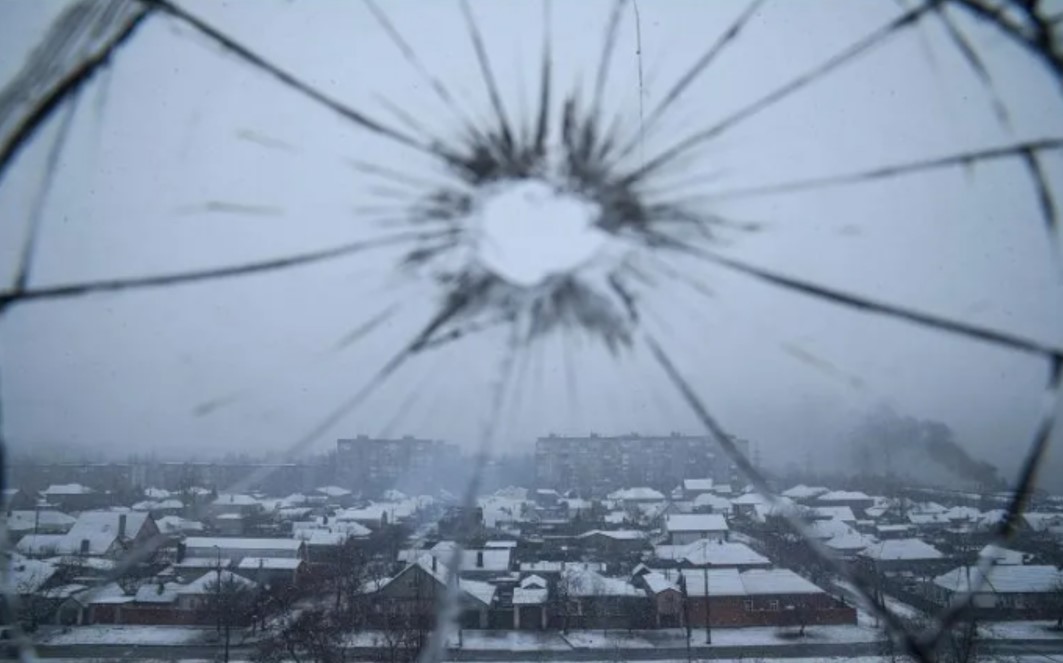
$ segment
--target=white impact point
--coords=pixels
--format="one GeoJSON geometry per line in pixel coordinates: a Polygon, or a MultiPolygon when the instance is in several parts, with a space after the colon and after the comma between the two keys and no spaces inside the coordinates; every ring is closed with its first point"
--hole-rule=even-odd
{"type": "Polygon", "coordinates": [[[610,239],[610,235],[594,225],[602,211],[599,204],[577,196],[557,192],[547,183],[537,180],[524,180],[503,185],[488,195],[479,206],[479,236],[476,249],[479,260],[491,271],[512,284],[525,287],[538,285],[553,275],[571,273],[592,260],[610,239]]]}

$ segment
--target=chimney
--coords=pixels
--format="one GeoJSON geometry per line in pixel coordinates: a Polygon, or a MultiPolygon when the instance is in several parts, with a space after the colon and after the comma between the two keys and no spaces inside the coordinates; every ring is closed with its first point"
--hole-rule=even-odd
{"type": "Polygon", "coordinates": [[[127,520],[127,514],[119,514],[118,523],[118,539],[122,540],[126,538],[127,520]]]}
{"type": "Polygon", "coordinates": [[[328,525],[328,518],[329,518],[328,514],[325,514],[323,517],[323,525],[328,525]]]}
{"type": "Polygon", "coordinates": [[[186,543],[182,541],[177,543],[176,556],[176,561],[179,563],[184,561],[186,555],[187,549],[186,543]]]}
{"type": "Polygon", "coordinates": [[[82,539],[80,543],[80,553],[83,555],[87,555],[89,552],[90,543],[89,539],[82,539]]]}
{"type": "Polygon", "coordinates": [[[437,569],[437,559],[433,554],[431,557],[431,568],[433,573],[436,573],[437,569]]]}
{"type": "Polygon", "coordinates": [[[476,568],[484,568],[484,555],[483,551],[477,551],[476,560],[476,568]]]}

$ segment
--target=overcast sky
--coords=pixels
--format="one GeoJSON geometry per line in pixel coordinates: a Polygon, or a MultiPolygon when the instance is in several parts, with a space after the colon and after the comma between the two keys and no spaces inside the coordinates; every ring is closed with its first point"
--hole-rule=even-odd
{"type": "MultiPolygon", "coordinates": [[[[0,319],[6,435],[16,449],[40,445],[175,457],[286,450],[334,408],[359,390],[437,309],[442,291],[426,275],[396,268],[401,252],[391,248],[301,269],[198,285],[17,306],[0,319]],[[337,350],[343,336],[387,310],[391,317],[363,338],[337,350]]],[[[168,272],[289,254],[381,234],[382,182],[350,167],[356,159],[439,180],[444,176],[433,161],[355,127],[247,66],[168,17],[157,16],[142,28],[82,96],[45,214],[32,274],[35,285],[168,272]]],[[[640,297],[641,325],[660,339],[721,423],[757,446],[767,464],[833,462],[834,449],[862,412],[882,405],[949,424],[969,451],[1013,472],[1039,418],[1047,367],[1043,359],[817,301],[660,251],[638,256],[659,280],[640,297]]],[[[765,225],[759,233],[728,232],[717,249],[758,264],[866,296],[1063,345],[1063,287],[1028,171],[1018,160],[814,191],[713,203],[711,211],[765,225]]],[[[1063,106],[1058,85],[1030,58],[987,28],[954,15],[988,65],[1011,122],[1002,126],[986,92],[935,19],[921,23],[696,151],[662,186],[701,174],[706,179],[676,191],[683,196],[844,171],[1063,134],[1063,106]]],[[[186,3],[182,5],[337,98],[401,128],[394,106],[441,136],[455,135],[455,120],[360,2],[186,3]]],[[[698,431],[698,424],[640,345],[617,358],[592,339],[554,336],[522,349],[512,365],[519,379],[506,400],[494,449],[527,452],[540,434],[698,431]]],[[[689,90],[631,157],[635,163],[769,92],[902,12],[899,3],[768,2],[732,46],[689,90]]],[[[444,438],[472,449],[488,412],[508,336],[500,329],[417,357],[308,448],[319,452],[356,433],[444,438]]],[[[655,2],[640,3],[642,93],[633,6],[623,16],[604,105],[632,133],[677,80],[739,12],[744,3],[655,2]]],[[[387,15],[470,117],[491,119],[489,102],[457,3],[388,2],[387,15]]],[[[472,3],[509,115],[529,118],[536,93],[544,11],[537,2],[472,3]]],[[[557,86],[589,95],[611,2],[555,2],[550,23],[557,86]]],[[[55,125],[53,120],[0,185],[0,272],[9,283],[55,125]]],[[[8,81],[62,4],[20,0],[0,4],[0,80],[8,81]]],[[[1063,201],[1063,158],[1057,153],[1042,160],[1057,199],[1063,201]]]]}

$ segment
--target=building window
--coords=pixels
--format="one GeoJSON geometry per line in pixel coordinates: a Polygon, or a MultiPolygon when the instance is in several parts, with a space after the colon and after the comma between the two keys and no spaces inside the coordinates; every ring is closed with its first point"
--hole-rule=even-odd
{"type": "Polygon", "coordinates": [[[780,607],[779,606],[779,600],[770,600],[768,606],[768,611],[779,611],[780,607]]]}
{"type": "Polygon", "coordinates": [[[745,612],[750,612],[754,611],[754,602],[751,600],[745,600],[743,603],[745,612]]]}

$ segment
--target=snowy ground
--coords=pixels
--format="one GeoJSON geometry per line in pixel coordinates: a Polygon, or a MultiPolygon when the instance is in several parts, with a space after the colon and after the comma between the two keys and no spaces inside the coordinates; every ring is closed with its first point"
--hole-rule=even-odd
{"type": "Polygon", "coordinates": [[[193,645],[207,643],[215,629],[209,627],[155,626],[99,625],[68,628],[37,634],[36,639],[39,644],[52,646],[67,645],[193,645]]]}
{"type": "Polygon", "coordinates": [[[998,639],[1047,640],[1058,640],[1063,641],[1063,631],[1054,629],[1055,621],[1004,621],[1002,622],[985,622],[980,624],[981,629],[987,637],[998,639]]]}

